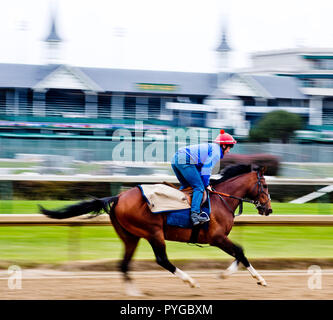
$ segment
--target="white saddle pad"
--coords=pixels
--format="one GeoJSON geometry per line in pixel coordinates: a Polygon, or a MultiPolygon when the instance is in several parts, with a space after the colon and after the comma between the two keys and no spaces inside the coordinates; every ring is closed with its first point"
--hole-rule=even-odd
{"type": "Polygon", "coordinates": [[[174,188],[168,186],[164,184],[141,184],[140,187],[143,194],[147,201],[148,206],[153,213],[157,213],[167,211],[172,211],[186,209],[191,208],[191,207],[184,193],[174,188]]]}

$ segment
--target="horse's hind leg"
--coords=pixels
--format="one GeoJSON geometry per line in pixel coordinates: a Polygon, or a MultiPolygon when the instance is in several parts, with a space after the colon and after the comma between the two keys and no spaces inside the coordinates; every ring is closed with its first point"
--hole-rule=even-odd
{"type": "Polygon", "coordinates": [[[129,265],[136,249],[140,238],[126,231],[112,215],[111,220],[113,225],[117,233],[122,240],[124,244],[125,249],[123,258],[119,265],[119,268],[123,275],[125,286],[126,294],[130,296],[141,296],[143,295],[134,285],[132,280],[129,275],[129,265]]]}
{"type": "Polygon", "coordinates": [[[238,269],[239,261],[245,266],[252,276],[253,278],[257,279],[257,284],[267,286],[267,284],[263,277],[255,270],[248,260],[244,254],[243,249],[239,246],[230,241],[227,237],[219,237],[211,244],[220,248],[227,253],[232,256],[236,259],[227,269],[222,275],[222,277],[226,277],[236,272],[238,269]]]}
{"type": "Polygon", "coordinates": [[[125,285],[126,294],[130,296],[142,296],[143,294],[137,289],[133,283],[133,282],[128,273],[129,269],[129,265],[135,251],[137,247],[139,239],[139,238],[134,236],[132,237],[127,237],[126,241],[124,241],[125,249],[123,259],[120,264],[120,269],[123,274],[125,285]]]}
{"type": "Polygon", "coordinates": [[[154,252],[156,258],[156,262],[161,266],[172,273],[176,276],[183,280],[184,282],[189,284],[192,288],[200,286],[186,273],[174,266],[168,259],[166,252],[166,248],[163,234],[162,233],[162,232],[156,236],[148,240],[154,252]]]}

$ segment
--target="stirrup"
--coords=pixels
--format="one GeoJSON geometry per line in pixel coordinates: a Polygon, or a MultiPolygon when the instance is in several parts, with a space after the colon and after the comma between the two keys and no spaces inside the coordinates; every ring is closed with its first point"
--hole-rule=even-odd
{"type": "Polygon", "coordinates": [[[210,217],[209,216],[206,212],[202,211],[199,215],[199,219],[205,220],[203,221],[206,222],[210,221],[210,217]]]}
{"type": "Polygon", "coordinates": [[[210,221],[210,219],[207,213],[203,212],[198,213],[196,212],[192,212],[191,215],[191,219],[194,226],[195,226],[199,224],[203,224],[209,221],[210,221]]]}

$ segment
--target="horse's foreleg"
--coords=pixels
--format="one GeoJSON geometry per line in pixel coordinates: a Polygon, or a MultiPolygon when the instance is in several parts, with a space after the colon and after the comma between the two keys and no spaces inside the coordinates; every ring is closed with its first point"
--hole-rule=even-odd
{"type": "Polygon", "coordinates": [[[182,280],[190,285],[190,287],[195,288],[199,288],[200,286],[199,284],[186,273],[178,268],[176,268],[175,273],[174,271],[175,276],[179,277],[182,280]]]}
{"type": "Polygon", "coordinates": [[[265,286],[267,286],[267,284],[263,277],[255,270],[251,264],[250,265],[247,269],[249,271],[253,278],[258,279],[257,284],[265,286]]]}
{"type": "Polygon", "coordinates": [[[224,278],[236,272],[238,269],[239,261],[245,266],[252,276],[253,278],[257,279],[257,284],[267,286],[267,284],[263,277],[257,272],[249,262],[244,253],[243,249],[239,246],[230,241],[226,236],[221,239],[216,240],[211,244],[220,248],[227,253],[232,256],[236,259],[227,269],[222,275],[224,278]]]}
{"type": "Polygon", "coordinates": [[[166,252],[166,248],[164,238],[163,236],[158,236],[148,240],[151,245],[154,252],[156,258],[156,262],[161,266],[172,273],[176,276],[183,280],[184,282],[189,284],[192,288],[196,287],[200,287],[199,286],[188,274],[181,270],[175,267],[168,259],[166,252]]]}
{"type": "Polygon", "coordinates": [[[226,278],[235,273],[238,271],[239,261],[237,259],[232,262],[232,263],[221,275],[222,278],[226,278]]]}

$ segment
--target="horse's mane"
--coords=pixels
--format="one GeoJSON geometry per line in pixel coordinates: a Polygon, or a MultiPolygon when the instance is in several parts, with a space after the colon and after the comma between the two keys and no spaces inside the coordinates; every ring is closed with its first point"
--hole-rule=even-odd
{"type": "Polygon", "coordinates": [[[210,182],[213,186],[230,179],[239,175],[251,172],[254,169],[256,169],[251,166],[251,164],[239,164],[235,165],[230,165],[224,168],[220,173],[222,177],[218,179],[211,179],[210,182]]]}

